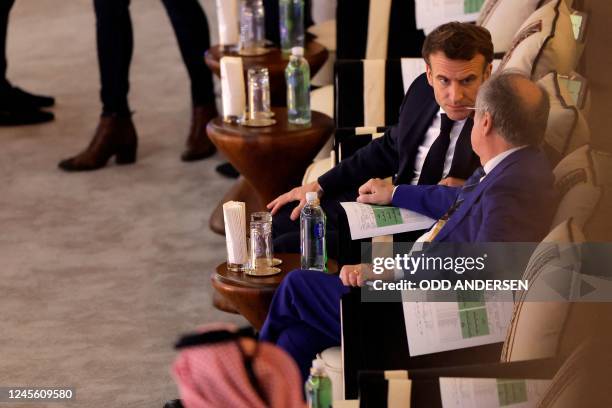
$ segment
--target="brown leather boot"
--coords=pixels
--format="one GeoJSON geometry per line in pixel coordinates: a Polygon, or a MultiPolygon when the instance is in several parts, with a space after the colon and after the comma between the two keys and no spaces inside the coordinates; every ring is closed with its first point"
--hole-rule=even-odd
{"type": "Polygon", "coordinates": [[[87,148],[76,156],[61,161],[57,166],[66,171],[82,171],[95,170],[104,167],[112,156],[115,156],[116,163],[120,165],[133,163],[136,161],[137,143],[138,145],[136,131],[130,116],[121,116],[113,114],[111,115],[101,115],[99,123],[92,140],[87,148]]]}
{"type": "Polygon", "coordinates": [[[207,105],[205,106],[197,106],[193,107],[192,119],[190,131],[186,144],[186,149],[182,154],[181,159],[186,162],[200,160],[211,156],[215,153],[216,149],[208,137],[206,131],[206,126],[209,121],[217,116],[217,111],[215,105],[207,105]]]}

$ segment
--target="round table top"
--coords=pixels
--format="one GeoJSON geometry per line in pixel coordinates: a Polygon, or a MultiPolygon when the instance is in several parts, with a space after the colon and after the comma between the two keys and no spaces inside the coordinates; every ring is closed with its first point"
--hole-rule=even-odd
{"type": "MultiPolygon", "coordinates": [[[[275,275],[258,277],[246,274],[242,272],[228,271],[226,261],[216,267],[215,279],[226,284],[261,290],[266,289],[275,290],[285,276],[292,270],[300,268],[300,254],[279,253],[273,256],[283,261],[279,266],[281,272],[275,275]]],[[[329,273],[337,273],[338,268],[336,260],[328,259],[328,269],[329,273]]],[[[313,273],[317,273],[315,270],[313,273]]]]}
{"type": "MultiPolygon", "coordinates": [[[[270,52],[262,55],[254,56],[242,56],[245,70],[251,67],[258,66],[265,66],[272,72],[284,72],[289,60],[289,56],[283,56],[280,48],[270,48],[270,52]]],[[[311,76],[313,76],[327,59],[328,53],[327,49],[322,45],[315,41],[309,41],[305,43],[304,53],[304,57],[309,63],[311,67],[311,76]]],[[[208,66],[217,74],[220,69],[220,59],[225,56],[241,56],[235,51],[231,51],[223,50],[220,45],[215,45],[205,52],[205,60],[208,66]]]]}
{"type": "Polygon", "coordinates": [[[209,131],[228,137],[238,137],[242,138],[247,137],[259,138],[276,137],[280,135],[284,137],[302,137],[309,134],[315,134],[319,135],[322,133],[329,134],[333,131],[334,125],[333,119],[326,115],[316,111],[311,111],[311,125],[298,125],[290,124],[287,119],[287,108],[283,107],[274,107],[272,109],[275,114],[276,123],[274,125],[262,127],[252,127],[224,122],[221,117],[215,118],[209,122],[207,126],[209,131]]]}

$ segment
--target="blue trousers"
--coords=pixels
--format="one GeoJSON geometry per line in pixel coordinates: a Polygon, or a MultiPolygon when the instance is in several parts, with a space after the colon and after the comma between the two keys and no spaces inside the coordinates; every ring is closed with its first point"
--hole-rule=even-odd
{"type": "Polygon", "coordinates": [[[316,354],[330,347],[339,346],[341,337],[340,312],[340,298],[349,291],[349,287],[344,286],[338,276],[311,270],[294,270],[288,274],[282,282],[274,295],[268,316],[260,332],[260,340],[273,342],[286,351],[294,358],[300,369],[304,380],[308,377],[309,368],[316,354]]]}

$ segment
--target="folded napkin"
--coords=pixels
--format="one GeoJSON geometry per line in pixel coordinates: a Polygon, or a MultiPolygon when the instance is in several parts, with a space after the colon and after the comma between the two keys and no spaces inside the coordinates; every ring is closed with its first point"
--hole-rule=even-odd
{"type": "Polygon", "coordinates": [[[223,204],[223,209],[228,260],[228,264],[246,264],[248,260],[246,237],[246,222],[245,203],[243,202],[229,201],[223,204]]]}
{"type": "Polygon", "coordinates": [[[217,14],[220,45],[230,45],[239,43],[238,8],[238,0],[216,0],[217,14]]]}
{"type": "Polygon", "coordinates": [[[221,82],[223,113],[224,118],[240,118],[244,115],[246,104],[246,95],[242,61],[241,57],[222,57],[220,62],[221,82]]]}

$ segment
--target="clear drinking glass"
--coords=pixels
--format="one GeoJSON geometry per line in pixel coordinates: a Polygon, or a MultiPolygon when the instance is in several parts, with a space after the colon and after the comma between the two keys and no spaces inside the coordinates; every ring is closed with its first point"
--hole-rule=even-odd
{"type": "Polygon", "coordinates": [[[256,120],[267,119],[271,117],[270,96],[270,92],[269,73],[267,68],[261,67],[249,68],[247,75],[248,81],[248,120],[256,120]]]}
{"type": "Polygon", "coordinates": [[[273,254],[272,225],[272,215],[268,212],[256,212],[251,214],[250,231],[250,269],[254,270],[254,275],[259,271],[267,273],[268,269],[273,266],[274,261],[273,254]]]}
{"type": "Polygon", "coordinates": [[[240,7],[240,43],[239,45],[240,53],[244,55],[257,55],[263,52],[265,44],[265,22],[263,0],[242,0],[240,7]]]}

